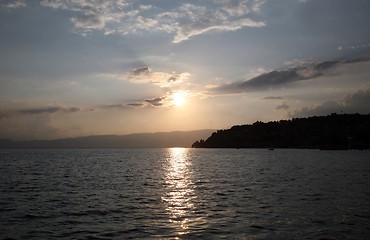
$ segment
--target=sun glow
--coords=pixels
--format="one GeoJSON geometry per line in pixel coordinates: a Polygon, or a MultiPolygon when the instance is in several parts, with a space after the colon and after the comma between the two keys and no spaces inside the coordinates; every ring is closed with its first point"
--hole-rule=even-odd
{"type": "Polygon", "coordinates": [[[171,100],[174,105],[179,107],[184,105],[186,101],[186,92],[182,91],[177,91],[172,94],[172,100],[171,100]]]}

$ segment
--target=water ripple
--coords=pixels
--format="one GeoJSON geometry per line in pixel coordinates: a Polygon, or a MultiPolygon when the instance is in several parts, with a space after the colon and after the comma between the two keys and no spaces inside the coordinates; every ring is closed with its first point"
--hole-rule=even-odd
{"type": "Polygon", "coordinates": [[[370,181],[370,164],[367,151],[351,151],[341,152],[302,150],[282,150],[268,151],[261,149],[174,149],[115,149],[19,150],[0,150],[0,239],[7,239],[196,239],[366,239],[370,234],[370,211],[368,207],[370,192],[368,185],[370,181]]]}

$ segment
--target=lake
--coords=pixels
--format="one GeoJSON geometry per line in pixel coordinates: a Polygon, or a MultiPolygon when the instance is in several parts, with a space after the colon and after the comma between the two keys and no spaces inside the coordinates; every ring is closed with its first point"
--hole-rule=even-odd
{"type": "Polygon", "coordinates": [[[278,149],[271,151],[264,149],[200,149],[170,148],[163,149],[22,149],[0,150],[0,239],[7,239],[190,239],[367,239],[370,235],[370,151],[333,151],[278,149]]]}

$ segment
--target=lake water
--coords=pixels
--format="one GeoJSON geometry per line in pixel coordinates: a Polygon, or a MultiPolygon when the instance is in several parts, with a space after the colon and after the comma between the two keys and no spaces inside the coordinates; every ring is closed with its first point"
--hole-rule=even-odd
{"type": "Polygon", "coordinates": [[[128,239],[132,238],[161,239],[357,239],[370,239],[370,151],[364,151],[270,150],[262,149],[194,149],[172,148],[168,149],[112,149],[0,150],[0,239],[128,239]]]}

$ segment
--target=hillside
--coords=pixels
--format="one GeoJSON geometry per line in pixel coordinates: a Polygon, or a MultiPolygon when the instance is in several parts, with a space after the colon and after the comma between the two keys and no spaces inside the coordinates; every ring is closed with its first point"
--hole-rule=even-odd
{"type": "Polygon", "coordinates": [[[215,131],[208,139],[194,142],[192,147],[197,148],[299,148],[322,149],[370,149],[370,114],[366,115],[354,114],[333,114],[326,116],[318,116],[306,118],[295,118],[291,120],[283,120],[265,123],[259,121],[249,125],[233,126],[231,129],[215,131]]]}
{"type": "Polygon", "coordinates": [[[190,147],[193,142],[197,139],[204,138],[210,135],[215,130],[198,130],[194,131],[182,131],[170,132],[148,133],[125,135],[108,135],[92,136],[72,138],[49,140],[19,141],[13,141],[5,139],[0,140],[0,148],[155,148],[178,147],[190,147]]]}

